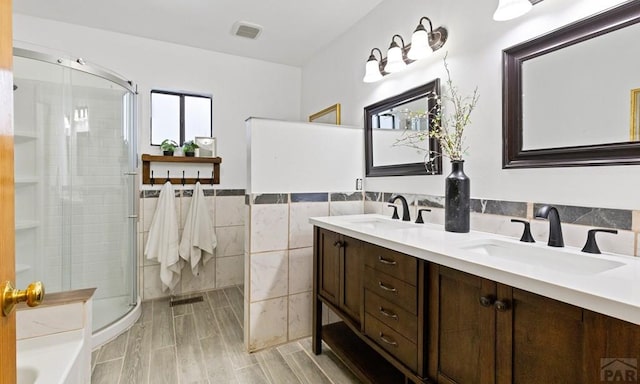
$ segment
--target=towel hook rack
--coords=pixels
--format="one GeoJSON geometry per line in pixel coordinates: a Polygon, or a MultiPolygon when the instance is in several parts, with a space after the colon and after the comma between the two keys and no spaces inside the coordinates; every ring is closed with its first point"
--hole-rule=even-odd
{"type": "MultiPolygon", "coordinates": [[[[142,162],[142,184],[152,184],[150,176],[152,174],[151,167],[151,163],[155,162],[162,163],[186,163],[192,165],[207,165],[212,168],[211,179],[207,178],[209,177],[196,179],[197,178],[187,178],[183,175],[185,185],[186,184],[194,184],[199,181],[202,183],[220,184],[220,165],[223,160],[219,157],[196,157],[174,156],[161,156],[145,154],[142,154],[141,158],[142,162]]],[[[171,178],[170,171],[167,169],[167,181],[176,183],[177,184],[181,182],[180,177],[171,178]]],[[[153,184],[159,183],[160,178],[154,178],[153,184]]],[[[200,170],[198,171],[207,172],[207,170],[198,169],[200,170]]],[[[162,173],[162,170],[156,169],[161,173],[162,173]]]]}

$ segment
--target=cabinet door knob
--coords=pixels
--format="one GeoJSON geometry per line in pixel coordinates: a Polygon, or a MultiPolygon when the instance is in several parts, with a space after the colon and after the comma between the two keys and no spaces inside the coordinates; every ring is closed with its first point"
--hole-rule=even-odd
{"type": "Polygon", "coordinates": [[[503,312],[508,310],[509,309],[509,305],[508,302],[504,301],[496,300],[494,304],[497,311],[503,312]]]}
{"type": "Polygon", "coordinates": [[[398,318],[397,314],[394,313],[388,310],[387,310],[381,306],[379,308],[379,312],[386,317],[391,318],[395,320],[398,320],[398,318]]]}
{"type": "Polygon", "coordinates": [[[379,338],[385,343],[393,346],[397,346],[398,344],[397,342],[391,339],[386,336],[381,332],[379,332],[379,338]]]}
{"type": "Polygon", "coordinates": [[[344,247],[344,242],[340,240],[337,240],[333,245],[340,248],[344,247]]]}
{"type": "Polygon", "coordinates": [[[492,305],[494,302],[494,298],[490,296],[481,296],[479,299],[480,304],[484,307],[488,307],[492,305]]]}
{"type": "Polygon", "coordinates": [[[397,295],[397,291],[395,287],[385,285],[383,282],[379,281],[379,287],[384,290],[390,292],[396,293],[397,295]]]}
{"type": "Polygon", "coordinates": [[[395,265],[398,263],[394,260],[387,259],[381,256],[379,256],[378,259],[380,263],[388,265],[395,265]]]}

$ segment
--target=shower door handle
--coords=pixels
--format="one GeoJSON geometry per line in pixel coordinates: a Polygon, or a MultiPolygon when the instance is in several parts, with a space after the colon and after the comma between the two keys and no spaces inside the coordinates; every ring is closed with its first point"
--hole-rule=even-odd
{"type": "Polygon", "coordinates": [[[139,218],[138,217],[138,215],[128,215],[128,218],[135,219],[139,218]]]}
{"type": "Polygon", "coordinates": [[[139,175],[138,174],[137,172],[125,172],[124,175],[135,176],[139,175]]]}

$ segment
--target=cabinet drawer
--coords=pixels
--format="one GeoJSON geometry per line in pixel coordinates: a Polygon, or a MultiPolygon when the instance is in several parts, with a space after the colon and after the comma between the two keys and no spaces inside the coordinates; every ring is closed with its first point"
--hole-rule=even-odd
{"type": "Polygon", "coordinates": [[[396,331],[414,343],[417,343],[417,316],[410,313],[399,306],[385,299],[366,289],[365,290],[365,311],[370,315],[396,331]]]}
{"type": "Polygon", "coordinates": [[[371,291],[388,300],[400,306],[414,315],[417,315],[417,291],[416,287],[394,277],[373,269],[365,266],[364,286],[371,291]]]}
{"type": "Polygon", "coordinates": [[[404,363],[407,367],[413,371],[417,371],[417,345],[402,336],[391,328],[387,326],[368,313],[365,313],[365,333],[369,338],[399,360],[404,363]]]}
{"type": "Polygon", "coordinates": [[[381,271],[415,286],[417,281],[417,259],[407,255],[378,246],[367,244],[365,251],[365,264],[376,270],[381,271]]]}

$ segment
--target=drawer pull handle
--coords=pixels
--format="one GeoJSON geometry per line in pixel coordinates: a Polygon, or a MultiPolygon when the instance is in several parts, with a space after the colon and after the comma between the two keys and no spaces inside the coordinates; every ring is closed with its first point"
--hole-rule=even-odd
{"type": "Polygon", "coordinates": [[[379,281],[379,287],[384,290],[390,292],[396,293],[397,295],[397,291],[395,287],[385,285],[383,282],[379,281]]]}
{"type": "Polygon", "coordinates": [[[382,332],[379,332],[379,338],[385,343],[394,346],[398,346],[398,343],[395,341],[386,337],[382,332]]]}
{"type": "Polygon", "coordinates": [[[379,308],[379,312],[383,315],[387,317],[391,318],[395,320],[398,320],[398,315],[392,312],[385,309],[381,306],[379,308]]]}
{"type": "Polygon", "coordinates": [[[379,255],[378,259],[380,263],[388,265],[396,265],[397,263],[397,262],[393,260],[385,259],[384,257],[380,256],[379,255]]]}

